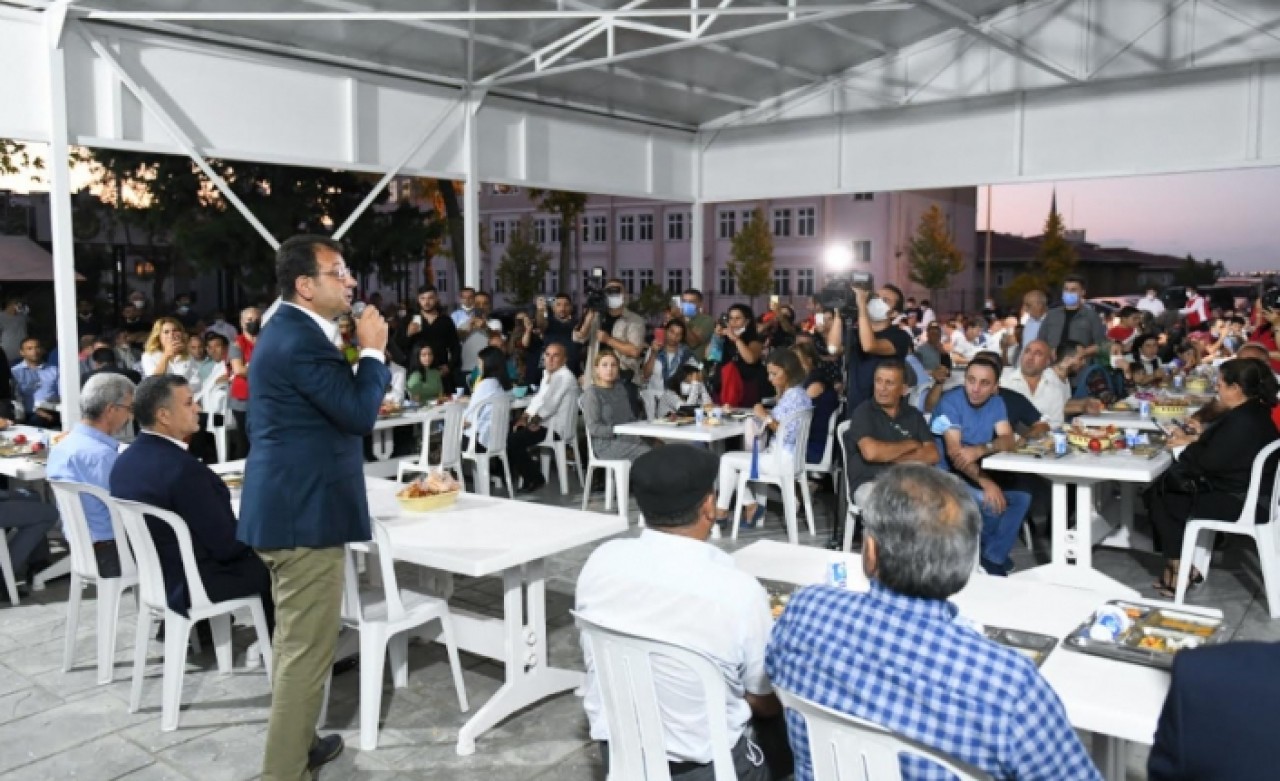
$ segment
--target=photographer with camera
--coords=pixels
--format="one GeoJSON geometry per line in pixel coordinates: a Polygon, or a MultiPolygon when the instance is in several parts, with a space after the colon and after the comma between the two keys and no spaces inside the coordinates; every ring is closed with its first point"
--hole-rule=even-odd
{"type": "Polygon", "coordinates": [[[589,345],[585,364],[594,367],[596,355],[602,347],[612,351],[619,357],[620,379],[626,387],[632,386],[646,348],[644,320],[637,314],[625,308],[626,296],[622,281],[611,278],[605,285],[602,297],[593,291],[588,293],[587,302],[588,311],[574,336],[575,341],[589,345]]]}
{"type": "Polygon", "coordinates": [[[713,393],[718,403],[738,407],[752,407],[764,398],[768,382],[766,369],[763,362],[764,344],[756,329],[754,316],[750,308],[742,304],[735,304],[718,320],[712,347],[708,353],[708,361],[714,363],[712,375],[713,393]]]}
{"type": "MultiPolygon", "coordinates": [[[[873,397],[875,371],[882,361],[893,358],[903,362],[912,351],[912,339],[905,331],[892,325],[892,320],[903,300],[903,293],[893,284],[885,284],[873,295],[869,284],[854,284],[852,288],[857,312],[857,321],[846,333],[840,310],[836,311],[829,344],[838,353],[842,345],[846,347],[847,392],[846,409],[855,409],[863,402],[873,397]]],[[[916,381],[914,374],[908,367],[907,386],[913,386],[916,381]]]]}

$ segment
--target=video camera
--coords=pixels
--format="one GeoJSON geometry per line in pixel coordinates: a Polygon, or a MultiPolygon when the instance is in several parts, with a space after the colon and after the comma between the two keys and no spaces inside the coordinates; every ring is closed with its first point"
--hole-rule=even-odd
{"type": "Polygon", "coordinates": [[[856,299],[852,292],[855,287],[869,291],[874,290],[874,277],[869,271],[850,271],[831,276],[824,287],[818,292],[817,301],[822,308],[836,310],[847,324],[856,323],[858,313],[856,299]]]}
{"type": "Polygon", "coordinates": [[[604,290],[605,286],[604,268],[596,267],[591,270],[589,279],[584,286],[585,308],[604,316],[608,311],[607,296],[604,290]]]}

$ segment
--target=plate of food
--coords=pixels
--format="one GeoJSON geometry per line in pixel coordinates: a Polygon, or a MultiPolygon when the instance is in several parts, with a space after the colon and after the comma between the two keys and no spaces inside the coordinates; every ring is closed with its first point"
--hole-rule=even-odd
{"type": "Polygon", "coordinates": [[[228,472],[219,476],[229,489],[240,489],[243,485],[244,477],[243,472],[228,472]]]}
{"type": "Polygon", "coordinates": [[[398,417],[404,413],[401,405],[391,402],[384,402],[380,405],[378,414],[380,418],[391,418],[398,417]]]}
{"type": "Polygon", "coordinates": [[[404,510],[411,512],[428,512],[443,509],[456,503],[462,487],[455,478],[443,471],[436,471],[408,484],[396,494],[397,498],[404,510]]]}
{"type": "Polygon", "coordinates": [[[12,438],[5,440],[0,440],[0,457],[16,457],[33,456],[43,453],[46,449],[43,443],[31,440],[23,434],[18,434],[12,438]]]}
{"type": "Polygon", "coordinates": [[[1106,603],[1063,640],[1067,647],[1080,652],[1162,669],[1170,669],[1176,654],[1184,650],[1225,641],[1227,630],[1222,618],[1193,612],[1174,606],[1159,606],[1117,600],[1106,603]]]}

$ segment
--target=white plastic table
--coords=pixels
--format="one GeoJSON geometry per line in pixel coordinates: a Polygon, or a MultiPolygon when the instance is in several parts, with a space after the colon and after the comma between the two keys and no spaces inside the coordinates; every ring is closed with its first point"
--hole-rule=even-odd
{"type": "Polygon", "coordinates": [[[465,493],[452,508],[425,514],[404,513],[394,496],[400,485],[390,481],[367,480],[371,515],[383,520],[390,537],[393,558],[433,569],[475,577],[501,575],[504,589],[504,616],[499,620],[455,609],[452,613],[458,647],[505,663],[504,684],[460,729],[456,753],[472,755],[477,737],[513,714],[549,696],[578,688],[584,681],[583,673],[548,666],[545,618],[545,558],[627,531],[627,522],[615,514],[603,514],[465,493]]]}
{"type": "Polygon", "coordinates": [[[985,470],[1040,475],[1052,482],[1052,508],[1051,512],[1052,552],[1050,563],[1015,575],[1016,578],[1038,580],[1136,597],[1139,593],[1092,568],[1092,546],[1115,530],[1104,523],[1098,532],[1078,522],[1075,531],[1068,528],[1068,490],[1075,485],[1077,517],[1093,517],[1093,497],[1095,483],[1118,480],[1122,485],[1120,521],[1127,529],[1133,525],[1134,485],[1148,485],[1169,468],[1173,459],[1166,451],[1152,458],[1116,454],[1099,456],[1075,453],[1059,458],[1000,453],[984,459],[982,465],[985,470]]]}
{"type": "Polygon", "coordinates": [[[677,425],[662,424],[651,421],[641,421],[614,426],[614,433],[620,434],[645,437],[670,441],[698,442],[710,444],[742,436],[745,430],[745,423],[741,421],[726,420],[718,425],[677,425]]]}
{"type": "Polygon", "coordinates": [[[1074,422],[1089,427],[1104,427],[1113,425],[1120,429],[1136,429],[1140,431],[1151,432],[1161,431],[1155,420],[1149,416],[1144,418],[1136,411],[1110,412],[1105,411],[1097,415],[1081,415],[1074,418],[1074,422]]]}
{"type": "MultiPolygon", "coordinates": [[[[1150,745],[1169,685],[1169,673],[1157,669],[1090,656],[1059,646],[1050,653],[1039,671],[1061,699],[1073,727],[1095,734],[1094,756],[1105,779],[1121,781],[1125,778],[1126,741],[1150,745]]],[[[1094,591],[1039,582],[991,577],[976,572],[965,589],[951,598],[963,615],[982,624],[1026,631],[1063,638],[1077,627],[1103,602],[1127,596],[1113,591],[1094,591]]],[[[859,556],[816,548],[795,546],[775,541],[758,541],[733,554],[737,567],[757,577],[805,586],[824,582],[827,564],[836,556],[848,562],[848,588],[864,592],[868,587],[859,556]]],[[[1220,610],[1190,608],[1194,612],[1221,618],[1220,610]]]]}
{"type": "MultiPolygon", "coordinates": [[[[394,436],[391,429],[402,426],[423,426],[423,437],[429,434],[427,428],[431,421],[441,419],[444,411],[450,404],[461,404],[465,407],[470,401],[470,397],[464,397],[460,400],[434,404],[403,412],[395,416],[378,418],[373,428],[372,443],[372,451],[375,458],[382,463],[390,459],[394,450],[394,436]]],[[[518,398],[510,394],[511,409],[517,410],[526,408],[532,400],[530,396],[518,398]]]]}

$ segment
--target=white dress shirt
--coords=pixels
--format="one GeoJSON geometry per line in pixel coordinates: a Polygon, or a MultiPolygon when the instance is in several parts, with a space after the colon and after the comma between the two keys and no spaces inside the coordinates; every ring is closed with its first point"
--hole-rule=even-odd
{"type": "Polygon", "coordinates": [[[1044,321],[1047,316],[1047,311],[1046,314],[1037,319],[1027,315],[1023,321],[1023,332],[1022,347],[1024,348],[1032,342],[1039,338],[1040,331],[1044,321]]]}
{"type": "MultiPolygon", "coordinates": [[[[169,361],[166,374],[181,376],[187,379],[193,396],[200,397],[203,386],[198,365],[187,356],[178,356],[169,361]]],[[[162,350],[144,353],[141,358],[141,373],[144,378],[155,375],[163,356],[162,350]]]]}
{"type": "Polygon", "coordinates": [[[1066,404],[1070,397],[1070,390],[1053,368],[1046,368],[1042,375],[1034,393],[1022,372],[1017,367],[1007,367],[1001,375],[1000,386],[1015,391],[1026,397],[1048,422],[1058,424],[1064,421],[1066,404]]]}
{"type": "Polygon", "coordinates": [[[1145,296],[1136,303],[1136,308],[1141,311],[1150,312],[1153,317],[1158,317],[1164,313],[1165,308],[1161,300],[1157,297],[1149,298],[1145,296]]]}
{"type": "Polygon", "coordinates": [[[976,344],[969,342],[961,329],[957,328],[952,335],[950,346],[950,352],[962,360],[966,362],[970,360],[979,352],[979,348],[976,344]]]}
{"type": "Polygon", "coordinates": [[[172,437],[157,432],[144,429],[141,433],[165,439],[184,450],[188,450],[188,445],[187,443],[172,437]]]}
{"type": "Polygon", "coordinates": [[[392,361],[387,361],[387,367],[391,373],[388,390],[386,391],[385,399],[399,404],[405,400],[406,396],[407,372],[405,368],[392,361]]]}
{"type": "MultiPolygon", "coordinates": [[[[592,553],[581,572],[576,589],[576,611],[586,619],[602,626],[700,651],[718,664],[726,685],[726,701],[723,706],[731,745],[738,741],[752,715],[744,694],[764,695],[773,692],[764,669],[764,654],[772,624],[766,591],[751,575],[736,568],[730,556],[709,543],[646,528],[638,538],[607,541],[592,553]]],[[[703,701],[701,683],[687,668],[655,659],[655,687],[662,712],[668,760],[708,763],[712,757],[707,715],[720,709],[703,701]]],[[[608,740],[609,733],[590,644],[584,636],[582,641],[586,670],[584,706],[593,740],[608,740]]]]}
{"type": "Polygon", "coordinates": [[[487,448],[489,444],[489,437],[492,409],[490,405],[481,403],[498,395],[506,392],[498,380],[491,377],[482,380],[477,384],[463,417],[464,424],[470,422],[471,426],[465,429],[467,435],[478,437],[478,442],[487,448]]]}
{"type": "Polygon", "coordinates": [[[555,420],[561,411],[561,406],[570,390],[576,386],[577,380],[573,373],[566,366],[562,366],[548,377],[544,377],[543,382],[525,410],[526,417],[538,416],[542,421],[550,421],[555,420]]]}
{"type": "MultiPolygon", "coordinates": [[[[282,304],[294,307],[308,316],[321,328],[327,340],[336,345],[338,337],[338,327],[336,322],[328,320],[311,310],[288,301],[281,301],[282,304]]],[[[386,363],[386,356],[382,351],[371,348],[362,348],[360,352],[360,358],[373,358],[381,362],[386,363]]]]}

